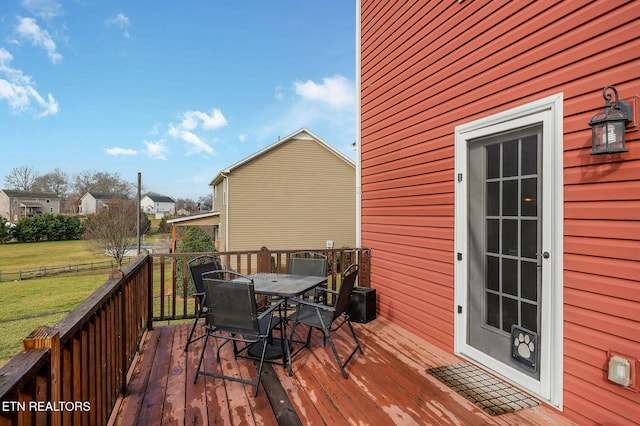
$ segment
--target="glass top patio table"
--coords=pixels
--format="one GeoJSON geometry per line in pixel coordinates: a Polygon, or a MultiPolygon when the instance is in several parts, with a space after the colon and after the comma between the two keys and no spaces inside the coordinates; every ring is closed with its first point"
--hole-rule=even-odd
{"type": "MultiPolygon", "coordinates": [[[[302,294],[328,281],[326,276],[311,276],[275,273],[256,273],[248,276],[253,280],[255,293],[270,296],[280,297],[285,299],[284,306],[287,306],[288,299],[302,294]]],[[[283,319],[280,324],[281,328],[281,333],[284,338],[284,342],[280,339],[273,339],[272,343],[268,345],[266,359],[282,358],[281,366],[285,367],[288,362],[289,366],[289,375],[292,375],[291,360],[291,354],[286,329],[286,320],[283,319]],[[282,356],[284,351],[286,356],[282,356]]],[[[248,350],[253,357],[261,351],[261,346],[258,343],[248,350]]]]}
{"type": "Polygon", "coordinates": [[[286,274],[274,273],[257,273],[248,276],[253,279],[255,293],[271,296],[277,296],[285,298],[295,297],[308,291],[327,281],[327,277],[319,276],[310,276],[286,274]]]}

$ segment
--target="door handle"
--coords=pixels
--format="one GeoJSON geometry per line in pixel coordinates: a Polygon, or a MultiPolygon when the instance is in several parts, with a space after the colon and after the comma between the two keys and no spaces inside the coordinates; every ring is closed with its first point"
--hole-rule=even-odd
{"type": "Polygon", "coordinates": [[[550,256],[549,252],[545,251],[542,253],[536,253],[536,256],[541,257],[545,259],[548,259],[550,256]]]}

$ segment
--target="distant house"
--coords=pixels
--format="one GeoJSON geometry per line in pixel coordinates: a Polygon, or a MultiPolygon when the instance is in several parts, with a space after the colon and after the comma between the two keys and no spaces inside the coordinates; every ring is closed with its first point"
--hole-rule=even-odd
{"type": "Polygon", "coordinates": [[[175,201],[171,197],[159,195],[151,194],[143,197],[140,203],[142,211],[147,214],[155,214],[157,218],[161,218],[168,215],[174,215],[176,210],[176,205],[175,201]]]}
{"type": "Polygon", "coordinates": [[[121,194],[113,194],[92,192],[88,192],[82,196],[80,200],[79,213],[86,216],[98,212],[100,208],[108,206],[110,200],[120,200],[129,198],[125,195],[121,194]]]}
{"type": "Polygon", "coordinates": [[[0,215],[11,222],[15,222],[22,218],[27,217],[40,216],[46,213],[56,214],[60,214],[60,198],[54,193],[48,193],[30,192],[11,190],[0,190],[0,215]]]}
{"type": "Polygon", "coordinates": [[[219,224],[217,231],[218,249],[223,251],[234,250],[254,250],[264,246],[271,248],[324,248],[328,245],[338,247],[355,245],[355,163],[310,131],[303,128],[244,159],[220,171],[209,184],[213,189],[213,211],[219,212],[219,224]]]}

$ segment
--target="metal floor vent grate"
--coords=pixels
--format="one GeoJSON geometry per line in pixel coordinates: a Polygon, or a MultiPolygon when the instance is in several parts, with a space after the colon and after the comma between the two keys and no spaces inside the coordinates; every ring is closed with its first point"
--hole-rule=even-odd
{"type": "Polygon", "coordinates": [[[514,387],[486,373],[480,369],[468,363],[457,364],[427,369],[427,373],[431,375],[473,403],[487,413],[493,416],[512,412],[522,409],[540,405],[537,401],[514,387]]]}

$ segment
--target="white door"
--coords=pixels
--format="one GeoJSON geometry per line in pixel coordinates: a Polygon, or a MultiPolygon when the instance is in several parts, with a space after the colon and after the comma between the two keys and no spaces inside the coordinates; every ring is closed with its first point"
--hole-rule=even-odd
{"type": "Polygon", "coordinates": [[[562,239],[561,178],[562,134],[561,95],[499,114],[456,129],[456,336],[456,351],[462,355],[555,405],[560,405],[562,360],[562,282],[561,277],[562,239]]]}

